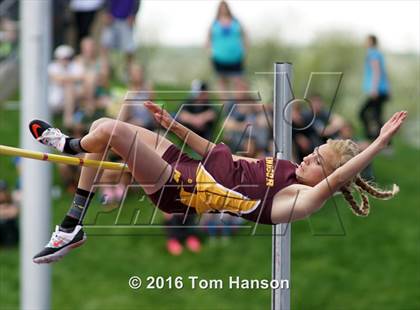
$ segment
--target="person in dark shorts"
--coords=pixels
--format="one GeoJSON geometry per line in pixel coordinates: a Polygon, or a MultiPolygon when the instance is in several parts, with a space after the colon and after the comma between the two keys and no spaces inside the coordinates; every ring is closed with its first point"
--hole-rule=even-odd
{"type": "MultiPolygon", "coordinates": [[[[168,112],[152,102],[144,102],[146,107],[160,125],[172,131],[203,158],[196,161],[185,154],[168,140],[146,129],[115,120],[105,118],[95,121],[92,125],[89,133],[80,139],[70,138],[41,120],[34,120],[29,124],[30,131],[39,142],[52,147],[61,152],[72,154],[86,153],[85,159],[101,160],[109,147],[127,163],[132,175],[158,208],[168,213],[184,213],[226,212],[261,224],[273,224],[286,223],[305,218],[320,209],[335,192],[340,191],[355,214],[361,216],[367,216],[370,208],[366,193],[376,198],[389,199],[398,192],[398,186],[394,185],[392,190],[381,190],[364,181],[359,174],[380,151],[384,149],[405,120],[407,112],[403,111],[395,113],[382,128],[379,137],[363,151],[359,151],[357,144],[350,140],[331,140],[318,147],[299,164],[270,157],[256,159],[233,155],[228,147],[223,143],[215,144],[201,137],[173,119],[168,112]],[[358,191],[362,199],[359,205],[354,198],[352,192],[353,187],[358,191]]],[[[48,263],[56,261],[65,255],[72,249],[83,244],[86,238],[82,225],[83,218],[94,194],[94,183],[97,173],[97,168],[83,167],[72,205],[61,224],[57,226],[47,246],[32,259],[36,263],[48,263]]]]}
{"type": "Polygon", "coordinates": [[[241,82],[242,78],[247,42],[247,37],[243,27],[238,20],[232,13],[226,1],[220,1],[217,11],[216,17],[210,28],[207,39],[206,46],[211,56],[211,61],[214,69],[219,79],[219,84],[220,90],[224,91],[228,89],[230,83],[234,84],[234,89],[238,89],[237,85],[241,82]]]}
{"type": "Polygon", "coordinates": [[[360,110],[359,115],[363,125],[366,137],[372,141],[379,135],[383,122],[382,116],[384,104],[390,99],[390,87],[385,65],[384,55],[378,50],[378,38],[374,35],[369,35],[366,40],[367,51],[365,61],[364,70],[363,89],[367,96],[366,100],[360,110]]]}

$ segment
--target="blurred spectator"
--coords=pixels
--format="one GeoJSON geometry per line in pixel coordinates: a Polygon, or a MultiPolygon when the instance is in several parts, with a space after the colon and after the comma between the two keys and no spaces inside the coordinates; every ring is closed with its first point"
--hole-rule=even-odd
{"type": "Polygon", "coordinates": [[[198,80],[194,80],[191,85],[191,95],[182,107],[182,109],[178,116],[178,121],[184,124],[198,134],[206,139],[211,140],[214,126],[217,116],[209,97],[208,88],[207,84],[205,82],[198,80]]]}
{"type": "Polygon", "coordinates": [[[10,19],[6,18],[0,18],[0,60],[2,60],[8,57],[12,52],[16,46],[17,44],[17,26],[16,22],[10,19]]]}
{"type": "Polygon", "coordinates": [[[320,95],[313,95],[309,98],[310,104],[310,108],[302,112],[302,116],[305,124],[312,124],[312,126],[320,138],[325,142],[330,138],[336,138],[341,128],[345,122],[343,118],[337,114],[331,113],[333,112],[326,108],[323,100],[320,95]]]}
{"type": "Polygon", "coordinates": [[[102,7],[104,3],[104,0],[88,0],[90,1],[82,0],[70,0],[70,8],[74,15],[75,24],[76,28],[77,38],[76,43],[78,49],[81,43],[83,38],[90,36],[91,26],[95,18],[96,14],[102,7]]]}
{"type": "Polygon", "coordinates": [[[133,124],[139,126],[152,130],[155,128],[155,123],[149,111],[144,107],[143,103],[149,100],[153,100],[153,86],[150,82],[146,81],[144,72],[143,68],[139,65],[132,63],[130,66],[128,71],[129,75],[129,83],[128,90],[136,92],[135,96],[136,100],[127,104],[123,105],[122,113],[120,117],[122,121],[128,122],[133,124]]]}
{"type": "Polygon", "coordinates": [[[19,9],[20,1],[16,0],[0,0],[0,13],[3,18],[17,22],[19,18],[19,9]]]}
{"type": "MultiPolygon", "coordinates": [[[[242,80],[238,85],[238,90],[235,94],[234,98],[226,104],[227,109],[226,112],[228,117],[225,121],[224,126],[224,139],[234,152],[248,153],[245,155],[251,157],[264,156],[268,148],[270,136],[269,120],[267,120],[267,115],[264,110],[264,106],[260,103],[256,103],[250,95],[248,85],[242,80]]],[[[271,109],[268,105],[265,107],[271,109]]]]}
{"type": "Polygon", "coordinates": [[[0,17],[0,60],[6,59],[13,51],[17,45],[17,37],[18,33],[17,26],[17,22],[11,18],[2,16],[4,17],[0,17]]]}
{"type": "Polygon", "coordinates": [[[303,116],[303,112],[300,104],[297,103],[292,105],[292,136],[293,150],[295,161],[299,162],[307,155],[311,153],[315,147],[321,145],[322,141],[316,130],[311,118],[309,121],[303,116]]]}
{"type": "Polygon", "coordinates": [[[300,162],[304,157],[312,152],[314,148],[324,143],[329,139],[339,138],[340,132],[345,124],[345,120],[340,115],[333,113],[325,107],[324,101],[320,95],[316,94],[309,97],[310,108],[302,109],[301,104],[294,104],[292,108],[292,121],[293,125],[292,132],[293,147],[295,159],[300,162]]]}
{"type": "MultiPolygon", "coordinates": [[[[17,44],[18,26],[19,14],[19,9],[20,1],[16,0],[0,0],[0,41],[3,45],[3,43],[10,43],[13,45],[17,44]]],[[[5,46],[1,48],[6,48],[5,46]]]]}
{"type": "Polygon", "coordinates": [[[253,127],[253,132],[252,136],[255,142],[255,152],[254,157],[261,158],[265,157],[270,153],[270,149],[272,142],[272,126],[269,124],[272,124],[272,114],[273,116],[272,104],[264,104],[256,103],[254,107],[254,112],[256,115],[255,123],[253,127]]]}
{"type": "Polygon", "coordinates": [[[58,171],[60,178],[60,182],[64,187],[67,192],[67,193],[74,194],[76,190],[78,182],[80,175],[80,170],[78,166],[69,165],[63,164],[57,164],[58,171]]]}
{"type": "Polygon", "coordinates": [[[22,196],[21,191],[21,157],[14,157],[12,160],[12,162],[16,170],[16,174],[17,176],[15,185],[15,189],[12,194],[12,199],[16,204],[16,205],[20,206],[22,198],[20,197],[22,196]]]}
{"type": "Polygon", "coordinates": [[[49,104],[54,115],[62,115],[64,125],[69,128],[73,125],[73,114],[75,109],[76,101],[82,97],[82,85],[84,74],[83,68],[80,63],[73,61],[74,51],[70,46],[62,45],[55,49],[53,62],[49,64],[48,68],[49,82],[49,104]]]}
{"type": "Polygon", "coordinates": [[[219,79],[219,89],[222,91],[226,91],[229,87],[229,83],[233,82],[235,91],[237,88],[237,84],[240,82],[243,71],[243,65],[245,57],[245,52],[247,45],[247,39],[243,28],[237,19],[233,15],[226,1],[221,1],[218,8],[216,17],[210,28],[207,40],[206,46],[210,51],[212,63],[219,79]]]}
{"type": "Polygon", "coordinates": [[[230,238],[236,231],[239,225],[243,224],[245,221],[243,218],[235,216],[230,215],[226,213],[218,214],[207,213],[201,216],[200,226],[204,226],[205,231],[209,237],[209,241],[210,245],[214,245],[218,238],[224,244],[228,243],[230,238]]]}
{"type": "Polygon", "coordinates": [[[360,111],[360,116],[364,129],[366,137],[370,140],[374,140],[378,135],[383,124],[382,115],[383,106],[386,101],[388,101],[390,94],[390,88],[383,55],[378,49],[378,41],[377,37],[373,35],[369,35],[366,41],[367,51],[365,60],[363,90],[368,95],[360,111]]]}
{"type": "Polygon", "coordinates": [[[164,214],[165,219],[164,223],[166,227],[167,239],[166,247],[168,252],[172,255],[177,256],[183,253],[183,242],[186,246],[191,252],[197,253],[201,251],[201,242],[198,236],[198,232],[196,230],[194,226],[195,215],[188,215],[185,219],[185,215],[173,214],[168,214],[164,214]],[[186,226],[181,228],[177,226],[186,226]]]}
{"type": "Polygon", "coordinates": [[[87,126],[95,120],[105,115],[105,109],[109,102],[109,70],[107,62],[100,58],[97,49],[95,41],[89,37],[85,37],[81,43],[81,53],[76,57],[75,62],[83,69],[82,92],[81,100],[79,105],[76,105],[75,114],[73,120],[76,124],[83,123],[87,126]]]}
{"type": "Polygon", "coordinates": [[[343,125],[340,129],[338,136],[339,139],[350,139],[354,141],[358,144],[361,151],[365,149],[369,146],[370,142],[365,140],[356,139],[354,133],[354,129],[353,125],[349,122],[345,121],[343,125]]]}
{"type": "Polygon", "coordinates": [[[69,0],[55,0],[51,1],[52,11],[51,15],[52,21],[52,50],[55,50],[58,46],[63,45],[70,45],[70,37],[72,26],[72,16],[69,6],[69,0]]]}
{"type": "MultiPolygon", "coordinates": [[[[120,171],[110,170],[104,170],[99,183],[105,185],[100,187],[101,191],[101,203],[111,208],[120,206],[120,204],[125,194],[127,187],[132,181],[132,174],[125,172],[122,175],[120,171]]],[[[115,162],[120,161],[121,163],[121,158],[112,153],[111,152],[110,160],[115,162]]]]}
{"type": "Polygon", "coordinates": [[[4,180],[0,180],[0,246],[5,246],[7,247],[17,245],[19,237],[18,224],[17,220],[18,216],[19,210],[15,203],[13,201],[6,182],[4,180]]]}
{"type": "Polygon", "coordinates": [[[108,51],[111,49],[116,49],[125,53],[126,57],[126,65],[129,69],[135,49],[133,35],[133,31],[136,15],[140,6],[140,0],[106,0],[105,29],[104,27],[101,40],[103,51],[108,59],[108,51]]]}

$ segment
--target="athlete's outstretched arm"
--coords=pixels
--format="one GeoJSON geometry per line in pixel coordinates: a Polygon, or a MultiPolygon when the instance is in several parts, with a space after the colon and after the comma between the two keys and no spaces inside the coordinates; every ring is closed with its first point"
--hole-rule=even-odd
{"type": "Polygon", "coordinates": [[[203,156],[210,150],[215,146],[215,144],[197,134],[193,131],[189,129],[175,120],[167,111],[149,100],[143,104],[152,114],[155,120],[163,127],[173,132],[197,153],[201,156],[203,156]]]}
{"type": "Polygon", "coordinates": [[[326,200],[332,196],[337,191],[349,182],[369,164],[375,156],[387,146],[391,138],[400,128],[407,116],[407,112],[403,111],[394,114],[383,126],[377,139],[367,148],[359,154],[337,169],[322,181],[313,187],[297,184],[284,189],[283,195],[276,195],[274,202],[274,207],[272,213],[273,222],[279,223],[283,223],[304,218],[315,212],[322,207],[326,200]]]}
{"type": "Polygon", "coordinates": [[[407,111],[402,111],[400,112],[396,112],[383,126],[378,137],[362,152],[351,159],[342,166],[337,169],[329,176],[313,188],[313,189],[321,199],[327,199],[335,192],[352,180],[355,177],[364,169],[365,169],[377,154],[387,147],[391,139],[397,132],[403,123],[407,116],[407,111]]]}

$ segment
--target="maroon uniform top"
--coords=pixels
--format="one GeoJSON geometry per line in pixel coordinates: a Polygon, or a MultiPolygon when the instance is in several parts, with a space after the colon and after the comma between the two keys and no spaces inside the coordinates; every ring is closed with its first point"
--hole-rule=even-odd
{"type": "Polygon", "coordinates": [[[230,207],[215,210],[214,205],[209,204],[211,212],[226,212],[230,214],[237,215],[254,222],[265,224],[273,224],[271,220],[271,212],[274,195],[282,189],[297,182],[295,173],[296,165],[288,160],[278,160],[272,157],[267,157],[256,162],[249,162],[245,160],[233,160],[231,151],[227,145],[220,143],[207,153],[202,160],[195,160],[182,153],[177,147],[171,146],[162,157],[174,168],[173,179],[166,185],[170,187],[164,189],[165,193],[156,193],[150,196],[157,206],[166,212],[172,213],[177,212],[184,212],[188,209],[188,205],[193,206],[189,212],[193,210],[199,213],[202,206],[206,203],[205,199],[214,200],[219,203],[223,194],[225,201],[228,194],[230,207]],[[231,211],[237,203],[239,207],[237,212],[231,211]],[[202,192],[206,192],[207,197],[202,198],[202,192]],[[204,188],[202,184],[211,184],[204,188]]]}

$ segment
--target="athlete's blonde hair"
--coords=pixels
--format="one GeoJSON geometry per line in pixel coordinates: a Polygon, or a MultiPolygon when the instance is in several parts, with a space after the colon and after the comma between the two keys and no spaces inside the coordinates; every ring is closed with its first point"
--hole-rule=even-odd
{"type": "MultiPolygon", "coordinates": [[[[350,206],[354,214],[358,216],[366,216],[369,214],[370,208],[368,197],[366,193],[378,199],[386,200],[395,196],[399,191],[399,187],[394,183],[392,190],[383,190],[375,186],[371,183],[365,180],[358,174],[354,179],[340,189],[345,199],[350,206]],[[361,202],[358,204],[353,195],[354,189],[359,193],[361,202]]],[[[336,169],[344,164],[356,155],[360,153],[360,149],[358,145],[351,140],[337,140],[329,139],[327,143],[338,157],[337,161],[333,168],[336,169]]]]}

